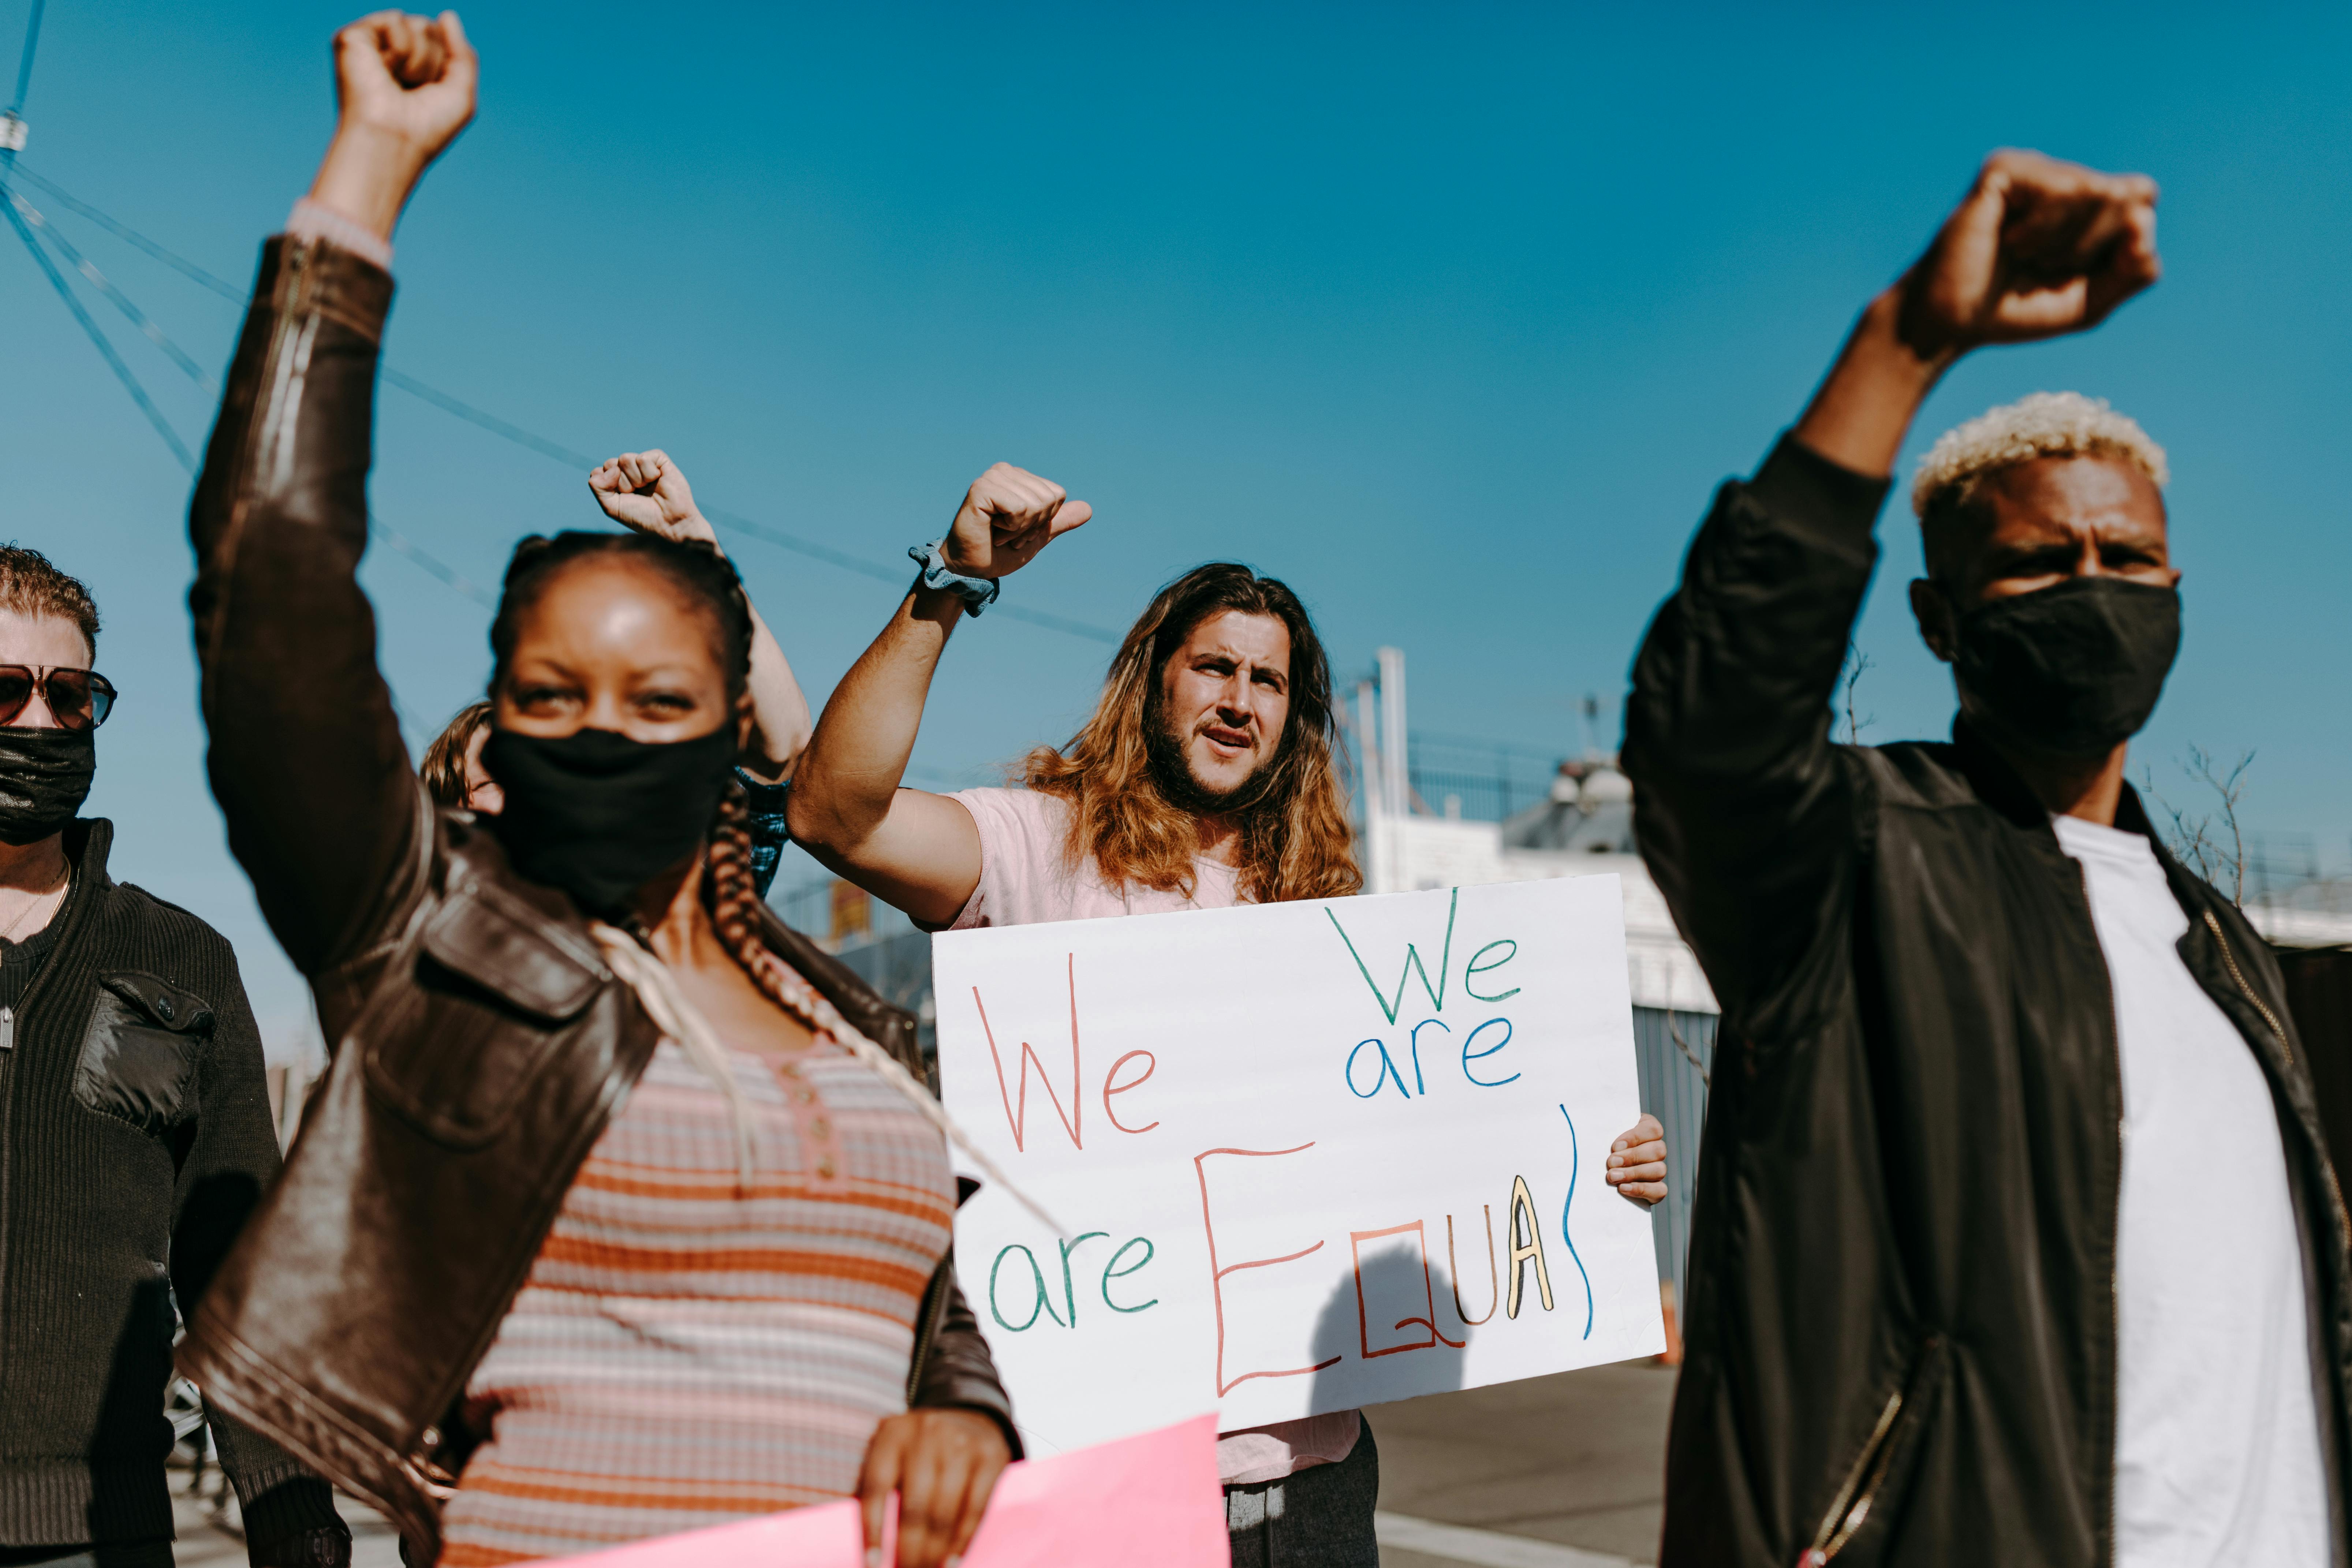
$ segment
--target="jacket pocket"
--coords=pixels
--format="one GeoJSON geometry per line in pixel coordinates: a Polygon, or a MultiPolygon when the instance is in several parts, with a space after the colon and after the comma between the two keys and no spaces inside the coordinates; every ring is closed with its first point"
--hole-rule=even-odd
{"type": "Polygon", "coordinates": [[[71,1087],[75,1098],[87,1109],[125,1122],[147,1133],[157,1134],[189,1119],[195,1111],[194,1079],[201,1051],[215,1031],[215,1016],[210,1005],[194,994],[144,972],[119,971],[101,974],[97,1000],[79,1052],[71,1087]]]}
{"type": "Polygon", "coordinates": [[[434,1142],[458,1150],[483,1148],[499,1138],[612,976],[592,947],[501,889],[469,879],[426,917],[406,973],[395,973],[349,1037],[362,1047],[366,1081],[373,1097],[434,1142]]]}
{"type": "Polygon", "coordinates": [[[1927,1398],[1941,1375],[1944,1346],[1940,1335],[1929,1334],[1921,1341],[1903,1378],[1880,1405],[1865,1442],[1839,1479],[1837,1489],[1807,1548],[1797,1559],[1797,1568],[1823,1568],[1847,1548],[1876,1511],[1883,1520],[1889,1512],[1888,1485],[1897,1458],[1921,1423],[1927,1398]]]}

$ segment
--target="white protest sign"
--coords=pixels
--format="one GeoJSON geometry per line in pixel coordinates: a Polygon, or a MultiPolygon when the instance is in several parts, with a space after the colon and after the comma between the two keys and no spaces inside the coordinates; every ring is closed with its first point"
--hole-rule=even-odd
{"type": "Polygon", "coordinates": [[[1068,1233],[1059,1237],[1001,1188],[984,1188],[958,1217],[958,1270],[1037,1454],[1144,1432],[1214,1406],[1223,1430],[1660,1352],[1664,1339],[1649,1216],[1604,1183],[1610,1142],[1639,1119],[1619,882],[1599,877],[943,933],[933,943],[940,1068],[947,1106],[977,1143],[1068,1233]]]}

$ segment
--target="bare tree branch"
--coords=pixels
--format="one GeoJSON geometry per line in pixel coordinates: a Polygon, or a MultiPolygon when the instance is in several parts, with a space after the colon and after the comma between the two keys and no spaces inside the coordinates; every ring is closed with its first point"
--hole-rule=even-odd
{"type": "Polygon", "coordinates": [[[2157,788],[2152,769],[2143,768],[2143,791],[2170,818],[2169,847],[2176,857],[2217,888],[2228,884],[2233,902],[2243,903],[2246,866],[2244,833],[2237,810],[2246,786],[2246,776],[2256,753],[2250,749],[2225,770],[2209,752],[2192,744],[2187,761],[2175,763],[2190,781],[2210,792],[2218,803],[2218,826],[2214,812],[2194,816],[2170,801],[2157,788]]]}
{"type": "Polygon", "coordinates": [[[1858,744],[1860,731],[1874,722],[1874,715],[1865,718],[1856,717],[1855,692],[1863,675],[1874,667],[1874,661],[1850,639],[1846,668],[1842,681],[1843,704],[1848,729],[1848,744],[1858,744]]]}

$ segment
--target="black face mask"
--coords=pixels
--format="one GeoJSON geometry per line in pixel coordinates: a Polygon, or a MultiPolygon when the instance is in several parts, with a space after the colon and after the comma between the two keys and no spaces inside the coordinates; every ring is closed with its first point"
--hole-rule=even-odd
{"type": "Polygon", "coordinates": [[[624,913],[637,889],[690,855],[709,829],[738,753],[734,729],[724,725],[706,736],[668,743],[645,743],[613,731],[586,728],[562,738],[543,738],[496,730],[483,748],[482,764],[504,791],[504,809],[486,820],[520,876],[568,893],[583,911],[595,916],[624,913]]]}
{"type": "Polygon", "coordinates": [[[0,841],[16,847],[36,843],[56,833],[75,818],[91,786],[94,771],[94,730],[0,727],[0,841]]]}
{"type": "Polygon", "coordinates": [[[2114,577],[2074,578],[2047,589],[1993,601],[1972,611],[1958,622],[1955,665],[1969,716],[1994,737],[2053,755],[2087,758],[2104,755],[2145,726],[2179,649],[2180,600],[2177,590],[2114,577]]]}

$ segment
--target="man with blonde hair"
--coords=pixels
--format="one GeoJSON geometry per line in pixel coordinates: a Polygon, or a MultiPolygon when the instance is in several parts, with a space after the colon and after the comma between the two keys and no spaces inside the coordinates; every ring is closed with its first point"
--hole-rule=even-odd
{"type": "MultiPolygon", "coordinates": [[[[1305,606],[1285,584],[1229,562],[1201,565],[1162,588],[1121,642],[1093,714],[1067,746],[1032,751],[1021,771],[1025,789],[973,789],[945,796],[900,788],[935,667],[958,620],[993,603],[1003,581],[1092,512],[1044,478],[998,463],[971,485],[946,537],[909,551],[925,568],[890,624],[835,690],[800,765],[787,805],[793,837],[839,873],[933,928],[1018,924],[1354,894],[1360,885],[1339,775],[1328,659],[1305,606]]],[[[1342,1411],[1221,1436],[1219,1449],[1234,1568],[1376,1568],[1377,1448],[1358,1411],[1342,1411]]],[[[1649,1116],[1613,1142],[1607,1182],[1645,1205],[1665,1195],[1663,1129],[1649,1116]]]]}
{"type": "Polygon", "coordinates": [[[2086,396],[2042,393],[1971,420],[1934,444],[1913,488],[1927,571],[1908,591],[1923,639],[1954,668],[1959,711],[1950,743],[1833,746],[1828,710],[1876,556],[1872,526],[1910,421],[1943,372],[1971,348],[2086,331],[2157,277],[2152,183],[2011,152],[1996,154],[1916,265],[1869,305],[1808,409],[1752,479],[1725,485],[1636,660],[1624,749],[1643,849],[1725,1013],[1693,1227],[1687,1353],[1670,1438],[1663,1565],[1982,1563],[2155,1568],[2345,1561],[2347,1364],[2352,1364],[2352,1270],[2345,1216],[2273,962],[2233,904],[2166,855],[2124,775],[2129,738],[2147,721],[2179,645],[2181,609],[2163,498],[2166,456],[2136,423],[2086,396]]]}

